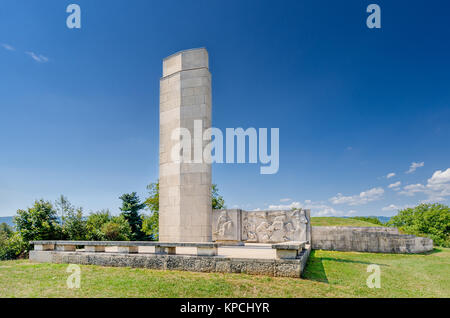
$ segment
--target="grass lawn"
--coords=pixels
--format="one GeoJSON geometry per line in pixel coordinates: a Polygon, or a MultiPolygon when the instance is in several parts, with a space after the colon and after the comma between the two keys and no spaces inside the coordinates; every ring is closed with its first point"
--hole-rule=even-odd
{"type": "Polygon", "coordinates": [[[450,297],[450,249],[439,248],[428,254],[416,255],[381,254],[350,252],[312,251],[303,279],[266,277],[241,274],[196,273],[176,271],[162,271],[134,268],[118,268],[81,265],[81,288],[73,290],[66,288],[66,280],[70,274],[66,272],[67,264],[37,264],[24,260],[0,262],[0,297],[7,297],[450,297]],[[381,269],[381,289],[369,289],[366,285],[366,280],[369,275],[366,271],[369,264],[378,264],[381,269]]]}
{"type": "Polygon", "coordinates": [[[314,226],[352,226],[371,227],[382,226],[376,224],[364,221],[353,219],[348,218],[330,217],[311,217],[311,225],[314,226]]]}

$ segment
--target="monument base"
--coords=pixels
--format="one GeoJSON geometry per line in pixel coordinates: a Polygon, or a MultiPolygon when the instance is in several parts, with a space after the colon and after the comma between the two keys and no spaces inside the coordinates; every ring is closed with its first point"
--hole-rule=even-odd
{"type": "Polygon", "coordinates": [[[29,254],[29,259],[34,262],[40,262],[66,264],[75,264],[120,267],[135,267],[159,270],[176,270],[198,272],[233,273],[243,273],[253,275],[263,275],[281,277],[287,277],[300,278],[312,248],[308,247],[301,252],[296,259],[288,259],[238,258],[215,256],[182,255],[140,254],[127,254],[110,252],[106,253],[90,252],[72,252],[52,250],[32,250],[29,254]]]}
{"type": "Polygon", "coordinates": [[[245,246],[245,243],[241,241],[231,241],[223,240],[219,240],[214,242],[219,244],[219,246],[245,246]]]}

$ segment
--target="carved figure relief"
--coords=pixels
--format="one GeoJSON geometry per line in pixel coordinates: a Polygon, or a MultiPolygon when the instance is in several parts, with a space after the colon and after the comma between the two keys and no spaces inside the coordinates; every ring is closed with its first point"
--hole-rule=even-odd
{"type": "Polygon", "coordinates": [[[215,230],[214,235],[216,235],[218,239],[223,239],[227,237],[228,235],[232,235],[233,233],[232,228],[233,230],[233,222],[231,218],[228,215],[226,210],[222,210],[224,211],[221,211],[217,221],[215,230]]]}
{"type": "Polygon", "coordinates": [[[243,218],[243,236],[246,237],[248,242],[254,242],[271,243],[287,241],[293,241],[306,240],[307,225],[308,221],[304,210],[296,210],[294,211],[258,211],[242,212],[247,214],[246,218],[243,218]]]}

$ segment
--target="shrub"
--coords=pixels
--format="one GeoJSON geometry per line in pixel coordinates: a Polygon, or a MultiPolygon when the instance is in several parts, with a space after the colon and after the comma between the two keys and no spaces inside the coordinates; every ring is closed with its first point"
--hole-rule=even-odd
{"type": "Polygon", "coordinates": [[[413,208],[409,208],[399,211],[397,215],[391,218],[387,225],[398,227],[401,232],[408,234],[412,234],[420,236],[426,236],[433,239],[434,245],[446,247],[450,247],[450,236],[449,232],[450,228],[450,211],[449,207],[441,204],[421,204],[413,208]]]}
{"type": "Polygon", "coordinates": [[[5,260],[14,259],[25,256],[29,248],[29,244],[23,240],[19,233],[14,233],[9,237],[3,232],[0,236],[0,260],[5,260]]]}
{"type": "Polygon", "coordinates": [[[14,233],[13,229],[9,225],[5,223],[1,223],[0,226],[0,235],[7,235],[5,236],[9,237],[14,233]]]}
{"type": "Polygon", "coordinates": [[[28,208],[25,210],[18,210],[14,220],[18,232],[24,241],[27,242],[34,240],[57,240],[62,238],[62,230],[57,221],[57,215],[51,203],[43,200],[35,201],[35,202],[32,208],[28,208]]]}
{"type": "Polygon", "coordinates": [[[115,240],[119,241],[126,240],[130,240],[131,236],[131,228],[129,224],[123,215],[114,217],[113,218],[108,210],[103,210],[92,214],[87,218],[86,225],[87,232],[86,236],[87,240],[96,240],[100,241],[105,240],[115,240]]]}
{"type": "Polygon", "coordinates": [[[102,230],[102,226],[106,223],[110,221],[111,217],[110,212],[107,210],[103,210],[93,213],[91,213],[87,219],[86,224],[86,239],[89,240],[104,240],[104,238],[102,230]]]}
{"type": "Polygon", "coordinates": [[[121,241],[130,240],[131,234],[132,236],[131,228],[129,224],[125,218],[121,214],[121,216],[111,218],[111,220],[104,224],[103,224],[101,229],[102,235],[105,240],[117,241],[121,241]]]}

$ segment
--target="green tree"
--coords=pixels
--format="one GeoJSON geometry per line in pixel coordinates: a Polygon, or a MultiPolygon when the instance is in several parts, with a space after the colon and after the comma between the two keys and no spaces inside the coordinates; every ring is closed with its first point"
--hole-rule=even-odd
{"type": "Polygon", "coordinates": [[[120,209],[122,212],[122,214],[129,224],[131,228],[131,240],[142,240],[146,239],[145,233],[142,230],[142,219],[139,211],[146,207],[145,203],[141,203],[139,198],[135,191],[130,194],[123,194],[120,198],[122,201],[122,206],[120,209]]]}
{"type": "Polygon", "coordinates": [[[132,232],[131,233],[131,228],[129,224],[122,214],[121,216],[112,217],[111,220],[102,225],[101,229],[102,235],[105,240],[116,241],[125,241],[130,240],[132,232]]]}
{"type": "Polygon", "coordinates": [[[60,197],[55,201],[55,205],[61,224],[62,226],[63,224],[65,219],[65,215],[72,213],[72,215],[75,210],[76,209],[74,207],[64,195],[60,195],[60,197]]]}
{"type": "Polygon", "coordinates": [[[449,207],[444,205],[435,203],[436,204],[421,204],[413,208],[404,209],[399,211],[397,215],[391,218],[387,225],[391,226],[398,227],[401,232],[408,234],[412,234],[420,236],[426,236],[433,239],[434,244],[439,246],[450,247],[450,211],[449,207]]]}
{"type": "Polygon", "coordinates": [[[79,208],[70,210],[64,215],[63,220],[63,228],[64,238],[71,240],[85,240],[87,235],[87,222],[83,216],[83,210],[80,206],[79,208]]]}
{"type": "Polygon", "coordinates": [[[152,183],[147,186],[147,190],[149,191],[149,196],[144,202],[151,214],[147,216],[148,215],[142,215],[142,230],[146,235],[150,236],[152,240],[159,240],[159,180],[158,182],[152,183]]]}
{"type": "Polygon", "coordinates": [[[108,210],[103,210],[90,214],[86,221],[86,239],[89,240],[103,241],[108,240],[118,241],[131,240],[131,228],[128,222],[123,215],[117,216],[112,216],[108,210]]]}
{"type": "Polygon", "coordinates": [[[33,240],[57,240],[62,238],[62,231],[61,227],[58,223],[57,214],[51,203],[43,200],[39,200],[34,203],[33,207],[22,210],[18,210],[17,214],[14,218],[14,222],[17,230],[20,235],[26,243],[33,240]]]}
{"type": "Polygon", "coordinates": [[[218,188],[216,184],[212,184],[212,189],[211,193],[212,201],[212,208],[215,209],[224,209],[226,208],[224,199],[223,198],[218,192],[218,188]]]}
{"type": "Polygon", "coordinates": [[[111,217],[109,210],[102,210],[90,214],[86,221],[86,230],[87,228],[86,239],[91,240],[98,241],[105,240],[104,234],[102,230],[103,225],[110,221],[111,217]]]}
{"type": "Polygon", "coordinates": [[[5,235],[6,237],[10,237],[14,232],[12,228],[8,224],[4,223],[1,223],[0,226],[0,235],[5,235]]]}

